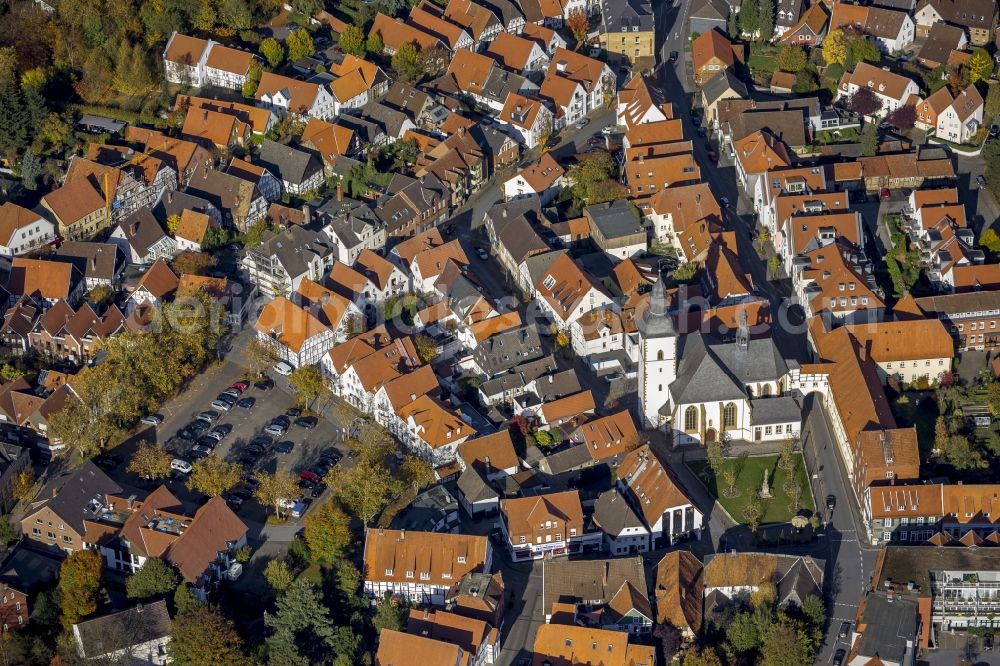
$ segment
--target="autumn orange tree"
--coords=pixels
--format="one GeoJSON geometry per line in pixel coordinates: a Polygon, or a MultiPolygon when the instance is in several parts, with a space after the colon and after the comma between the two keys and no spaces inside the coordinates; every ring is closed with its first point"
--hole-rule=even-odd
{"type": "Polygon", "coordinates": [[[582,10],[577,9],[570,12],[566,20],[566,26],[568,27],[577,43],[579,45],[585,42],[589,28],[589,21],[586,15],[582,10]]]}

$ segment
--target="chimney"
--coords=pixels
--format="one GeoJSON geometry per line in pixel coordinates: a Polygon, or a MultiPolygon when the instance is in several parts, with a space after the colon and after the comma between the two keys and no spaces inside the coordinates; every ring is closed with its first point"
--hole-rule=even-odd
{"type": "Polygon", "coordinates": [[[336,200],[338,201],[342,201],[343,199],[343,188],[342,184],[338,182],[336,189],[336,200]]]}
{"type": "Polygon", "coordinates": [[[172,203],[173,195],[174,194],[173,190],[168,190],[166,194],[166,200],[168,204],[172,203]]]}
{"type": "Polygon", "coordinates": [[[401,529],[400,532],[400,541],[405,540],[405,529],[401,529]]]}
{"type": "Polygon", "coordinates": [[[92,270],[96,270],[97,266],[97,261],[96,256],[95,256],[91,258],[91,268],[92,270]]]}
{"type": "Polygon", "coordinates": [[[208,118],[208,111],[209,110],[205,109],[203,111],[203,120],[207,122],[208,118]]]}
{"type": "Polygon", "coordinates": [[[303,224],[306,225],[310,224],[311,220],[311,210],[309,206],[304,203],[301,208],[304,217],[303,224]]]}

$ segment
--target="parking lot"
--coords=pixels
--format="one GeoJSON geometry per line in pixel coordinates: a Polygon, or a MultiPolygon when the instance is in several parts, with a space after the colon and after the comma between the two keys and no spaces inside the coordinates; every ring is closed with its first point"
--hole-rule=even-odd
{"type": "MultiPolygon", "coordinates": [[[[295,416],[288,417],[289,426],[282,436],[266,436],[263,431],[275,417],[286,416],[294,405],[293,395],[281,388],[286,383],[279,381],[269,390],[262,390],[252,384],[239,398],[254,398],[254,406],[248,409],[236,406],[228,411],[215,410],[218,414],[211,427],[225,426],[232,429],[211,451],[211,455],[243,466],[246,479],[258,471],[273,473],[278,470],[290,472],[296,475],[320,462],[321,453],[338,446],[338,454],[345,455],[348,451],[340,444],[344,438],[344,430],[321,416],[311,429],[295,425],[295,416]],[[266,451],[257,455],[248,455],[248,448],[254,440],[261,437],[266,438],[266,451]],[[275,453],[273,444],[291,442],[291,452],[275,453]]],[[[213,409],[211,403],[218,395],[243,376],[243,368],[231,362],[227,362],[210,370],[198,378],[198,383],[167,403],[162,410],[163,422],[154,428],[146,426],[123,444],[108,452],[113,461],[104,468],[113,479],[124,485],[148,491],[159,485],[160,481],[147,481],[126,470],[127,462],[139,444],[145,441],[158,441],[173,458],[188,458],[197,441],[179,436],[179,432],[188,427],[199,413],[213,409]],[[112,466],[119,459],[124,462],[112,466]]],[[[272,507],[262,507],[252,498],[245,483],[233,490],[249,498],[237,507],[234,501],[231,506],[248,525],[262,525],[272,507]]],[[[163,481],[178,498],[193,505],[202,503],[207,498],[186,486],[186,475],[176,472],[171,478],[163,481]]],[[[312,489],[304,489],[301,494],[311,499],[312,489]]],[[[211,428],[197,433],[196,437],[204,436],[211,428]]]]}

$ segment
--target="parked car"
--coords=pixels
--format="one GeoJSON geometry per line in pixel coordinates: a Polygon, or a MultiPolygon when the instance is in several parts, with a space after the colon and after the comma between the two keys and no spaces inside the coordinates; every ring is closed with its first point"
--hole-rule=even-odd
{"type": "Polygon", "coordinates": [[[176,433],[176,437],[185,440],[190,440],[196,438],[196,433],[189,427],[185,427],[180,430],[176,433]]]}
{"type": "Polygon", "coordinates": [[[588,139],[586,145],[589,147],[600,147],[605,145],[606,139],[595,135],[588,139]]]}
{"type": "Polygon", "coordinates": [[[238,399],[242,392],[234,388],[231,387],[223,391],[223,395],[229,396],[235,400],[238,399]]]}
{"type": "Polygon", "coordinates": [[[250,386],[250,382],[246,380],[241,380],[233,383],[229,388],[234,389],[240,392],[241,394],[247,390],[250,386]]]}
{"type": "Polygon", "coordinates": [[[196,444],[192,449],[192,451],[196,451],[204,454],[205,458],[206,457],[211,454],[211,448],[208,447],[201,444],[196,444]]]}
{"type": "Polygon", "coordinates": [[[834,510],[836,505],[836,496],[831,494],[826,496],[826,505],[829,510],[834,510]]]}
{"type": "Polygon", "coordinates": [[[273,422],[264,428],[264,433],[265,433],[274,437],[280,437],[284,435],[287,431],[287,426],[277,423],[273,422]]]}
{"type": "Polygon", "coordinates": [[[832,662],[833,666],[843,666],[844,660],[847,652],[843,649],[838,649],[835,654],[832,662]]]}
{"type": "Polygon", "coordinates": [[[294,442],[286,440],[277,443],[271,448],[274,452],[282,454],[286,454],[291,453],[294,448],[294,442]]]}
{"type": "Polygon", "coordinates": [[[301,416],[295,419],[294,424],[299,427],[309,430],[315,428],[318,423],[318,419],[313,416],[301,416]]]}
{"type": "Polygon", "coordinates": [[[209,456],[210,452],[205,449],[204,447],[196,446],[186,453],[185,456],[188,460],[195,462],[209,456]]]}
{"type": "Polygon", "coordinates": [[[677,51],[671,51],[669,57],[669,62],[674,62],[678,60],[679,54],[677,51]]]}
{"type": "Polygon", "coordinates": [[[557,146],[561,141],[561,137],[557,135],[552,135],[547,139],[545,143],[545,147],[550,148],[557,146]]]}
{"type": "Polygon", "coordinates": [[[141,419],[141,423],[147,425],[155,427],[162,423],[163,419],[162,415],[156,414],[152,414],[145,416],[141,419]]]}
{"type": "Polygon", "coordinates": [[[210,428],[212,424],[211,422],[201,417],[197,417],[188,427],[196,433],[210,428]]]}
{"type": "Polygon", "coordinates": [[[244,486],[252,493],[256,491],[260,487],[260,482],[256,478],[251,476],[244,479],[244,486]]]}
{"type": "Polygon", "coordinates": [[[233,494],[228,494],[223,496],[223,498],[230,507],[235,511],[239,509],[244,502],[243,498],[237,495],[233,494]]]}
{"type": "Polygon", "coordinates": [[[307,498],[295,503],[291,511],[291,518],[301,518],[307,510],[311,503],[311,499],[307,498]]]}
{"type": "Polygon", "coordinates": [[[199,437],[196,441],[196,443],[207,448],[212,449],[218,444],[218,440],[208,434],[199,437]]]}
{"type": "Polygon", "coordinates": [[[719,202],[723,207],[724,208],[729,208],[730,204],[729,198],[725,197],[721,197],[719,198],[719,202]]]}
{"type": "Polygon", "coordinates": [[[886,201],[890,199],[890,190],[887,188],[882,188],[880,191],[880,198],[882,201],[886,201]]]}
{"type": "Polygon", "coordinates": [[[229,411],[233,405],[227,402],[218,399],[209,404],[211,407],[220,411],[229,411]]]}
{"type": "Polygon", "coordinates": [[[230,394],[225,392],[218,395],[216,399],[218,401],[223,402],[231,406],[235,404],[235,403],[239,396],[233,396],[230,394]]]}
{"type": "Polygon", "coordinates": [[[207,410],[199,413],[196,417],[196,419],[201,419],[209,422],[213,422],[219,418],[220,414],[219,412],[211,410],[207,410]]]}
{"type": "Polygon", "coordinates": [[[976,182],[979,187],[986,187],[986,181],[983,175],[980,175],[976,177],[976,182]]]}
{"type": "Polygon", "coordinates": [[[851,621],[843,621],[840,627],[839,636],[841,638],[847,638],[850,632],[851,626],[851,621]]]}
{"type": "Polygon", "coordinates": [[[171,462],[171,469],[182,473],[187,474],[191,472],[193,468],[190,462],[187,461],[180,458],[174,458],[171,462]]]}
{"type": "Polygon", "coordinates": [[[302,414],[302,410],[296,407],[292,407],[286,410],[285,415],[290,418],[296,418],[302,414]]]}
{"type": "Polygon", "coordinates": [[[242,409],[246,409],[248,410],[253,408],[255,404],[255,398],[251,397],[243,398],[236,403],[236,406],[242,409]]]}
{"type": "Polygon", "coordinates": [[[283,361],[281,361],[274,366],[274,371],[278,374],[283,376],[287,376],[291,375],[294,370],[291,365],[283,361]]]}
{"type": "Polygon", "coordinates": [[[697,134],[698,136],[703,138],[707,136],[707,131],[705,127],[699,127],[697,130],[697,134]]]}
{"type": "Polygon", "coordinates": [[[95,458],[94,462],[97,466],[106,471],[111,471],[119,467],[123,463],[123,458],[115,454],[105,454],[95,458]]]}
{"type": "Polygon", "coordinates": [[[303,490],[310,490],[315,487],[317,483],[310,479],[302,478],[298,483],[298,487],[303,490]]]}
{"type": "Polygon", "coordinates": [[[719,154],[714,151],[709,151],[708,154],[708,158],[711,162],[716,163],[717,163],[719,159],[719,154]]]}
{"type": "Polygon", "coordinates": [[[271,437],[264,435],[260,435],[251,440],[250,444],[257,445],[265,449],[270,446],[273,441],[271,437]]]}
{"type": "Polygon", "coordinates": [[[581,129],[588,125],[590,121],[588,118],[584,118],[579,121],[578,121],[576,125],[577,129],[581,129]]]}
{"type": "Polygon", "coordinates": [[[264,453],[265,449],[258,445],[251,444],[246,446],[243,450],[244,455],[250,455],[256,458],[260,457],[264,453]]]}
{"type": "Polygon", "coordinates": [[[326,491],[327,487],[323,482],[314,486],[310,495],[314,498],[318,498],[326,491]]]}
{"type": "Polygon", "coordinates": [[[254,383],[254,388],[261,391],[267,391],[271,390],[274,386],[273,381],[266,379],[254,383]]]}
{"type": "Polygon", "coordinates": [[[476,248],[477,256],[482,260],[488,260],[489,254],[485,249],[480,247],[481,248],[476,248]]]}
{"type": "Polygon", "coordinates": [[[314,472],[310,470],[304,470],[299,473],[300,479],[308,479],[314,483],[318,483],[322,480],[320,476],[314,472]]]}

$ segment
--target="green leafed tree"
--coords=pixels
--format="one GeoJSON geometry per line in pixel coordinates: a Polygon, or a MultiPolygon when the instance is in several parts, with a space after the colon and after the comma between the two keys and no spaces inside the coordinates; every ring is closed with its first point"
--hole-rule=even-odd
{"type": "Polygon", "coordinates": [[[370,53],[377,55],[382,53],[384,49],[384,42],[380,33],[376,32],[372,32],[367,39],[366,46],[366,50],[370,53]]]}
{"type": "Polygon", "coordinates": [[[987,228],[981,235],[979,241],[980,247],[985,249],[994,254],[1000,253],[1000,235],[992,228],[987,228]]]}
{"type": "Polygon", "coordinates": [[[386,594],[376,610],[373,620],[373,624],[376,630],[380,632],[384,629],[396,631],[404,631],[406,626],[409,610],[390,595],[386,594]]]}
{"type": "Polygon", "coordinates": [[[37,190],[39,178],[43,176],[45,172],[44,166],[41,160],[30,147],[24,153],[19,163],[22,183],[25,188],[30,191],[37,190]]]}
{"type": "Polygon", "coordinates": [[[284,559],[272,559],[266,566],[263,573],[265,580],[275,593],[280,594],[285,592],[291,585],[295,578],[287,563],[284,559]]]}
{"type": "Polygon", "coordinates": [[[408,82],[412,82],[416,81],[422,76],[419,68],[419,52],[417,46],[411,42],[407,42],[399,46],[401,47],[392,55],[391,62],[392,67],[400,79],[408,82]]]}
{"type": "Polygon", "coordinates": [[[276,38],[270,37],[260,43],[259,52],[264,58],[272,69],[278,67],[283,62],[285,55],[285,48],[276,38]]]}
{"type": "Polygon", "coordinates": [[[306,516],[304,530],[304,536],[312,558],[314,562],[329,564],[339,560],[353,541],[353,536],[350,529],[350,519],[344,511],[332,501],[328,500],[315,509],[306,516]]]}
{"type": "Polygon", "coordinates": [[[206,604],[196,604],[175,616],[171,626],[171,639],[167,646],[167,651],[174,666],[249,666],[252,662],[243,653],[243,643],[232,622],[223,616],[218,609],[206,604]]]}
{"type": "Polygon", "coordinates": [[[242,93],[245,98],[250,99],[254,99],[262,75],[263,67],[258,59],[252,59],[248,69],[247,78],[242,88],[242,93]]]}
{"type": "Polygon", "coordinates": [[[126,579],[126,589],[129,599],[142,599],[171,594],[175,591],[180,581],[177,572],[160,558],[150,557],[138,571],[126,579]]]}
{"type": "Polygon", "coordinates": [[[98,593],[101,587],[102,561],[98,552],[90,550],[80,550],[69,555],[60,567],[58,588],[61,607],[61,621],[64,628],[68,629],[73,625],[96,611],[98,593]]]}
{"type": "Polygon", "coordinates": [[[324,376],[317,365],[306,365],[296,369],[289,377],[289,383],[295,390],[295,402],[302,407],[309,407],[318,399],[326,399],[331,393],[324,376]]]}
{"type": "Polygon", "coordinates": [[[219,496],[239,484],[242,477],[242,470],[239,465],[227,462],[220,457],[210,456],[196,462],[193,466],[190,476],[187,481],[188,486],[194,490],[213,497],[219,496]]]}
{"type": "Polygon", "coordinates": [[[276,666],[297,665],[307,666],[311,664],[324,663],[334,638],[335,630],[327,608],[323,603],[320,592],[315,585],[305,578],[299,578],[288,587],[286,591],[276,602],[276,613],[265,615],[265,623],[275,631],[268,640],[269,652],[269,663],[276,666]]]}
{"type": "Polygon", "coordinates": [[[339,36],[338,43],[342,50],[347,53],[359,56],[363,54],[366,49],[365,36],[361,28],[349,24],[339,36]]]}
{"type": "Polygon", "coordinates": [[[147,480],[166,478],[171,474],[171,456],[159,446],[154,443],[144,442],[138,446],[129,463],[128,470],[147,480]]]}
{"type": "Polygon", "coordinates": [[[356,466],[349,468],[336,467],[328,473],[326,481],[340,503],[361,520],[365,525],[369,525],[388,503],[391,497],[395,495],[398,489],[396,483],[383,463],[362,457],[356,466]]]}
{"type": "Polygon", "coordinates": [[[974,84],[983,81],[988,81],[992,75],[994,68],[994,62],[992,57],[986,49],[982,48],[977,48],[970,57],[967,65],[970,82],[974,84]]]}
{"type": "Polygon", "coordinates": [[[310,56],[314,53],[315,49],[311,34],[306,29],[298,29],[291,33],[286,40],[286,44],[288,55],[288,60],[294,62],[300,59],[310,56]]]}
{"type": "Polygon", "coordinates": [[[785,44],[779,51],[776,57],[776,62],[779,70],[786,72],[797,72],[803,69],[806,65],[806,55],[804,51],[801,47],[791,44],[785,44]]]}
{"type": "Polygon", "coordinates": [[[879,139],[877,127],[874,123],[867,122],[862,131],[861,139],[863,156],[871,156],[878,153],[879,139]]]}

